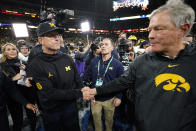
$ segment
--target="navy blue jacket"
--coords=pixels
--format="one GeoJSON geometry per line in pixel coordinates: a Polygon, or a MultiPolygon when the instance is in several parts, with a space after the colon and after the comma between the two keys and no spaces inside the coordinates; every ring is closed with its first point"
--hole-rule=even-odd
{"type": "MultiPolygon", "coordinates": [[[[104,62],[103,61],[101,56],[97,56],[92,60],[88,69],[85,73],[83,77],[84,82],[85,81],[89,80],[93,83],[92,84],[91,88],[95,88],[96,81],[98,77],[98,62],[100,59],[100,77],[102,77],[106,69],[109,62],[112,57],[108,60],[104,62]]],[[[111,62],[108,70],[105,76],[103,81],[103,85],[116,78],[121,76],[121,73],[122,75],[124,71],[122,63],[118,60],[114,58],[113,58],[112,62],[111,62]]],[[[122,95],[118,93],[119,94],[114,93],[116,94],[111,94],[104,96],[95,96],[96,100],[101,101],[109,100],[115,96],[119,98],[121,98],[122,95]]]]}

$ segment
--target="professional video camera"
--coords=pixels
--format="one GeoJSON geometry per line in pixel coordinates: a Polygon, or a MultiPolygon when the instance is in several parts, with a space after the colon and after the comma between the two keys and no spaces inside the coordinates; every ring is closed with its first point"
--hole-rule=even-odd
{"type": "Polygon", "coordinates": [[[127,69],[130,62],[129,58],[128,57],[129,55],[133,55],[129,49],[130,46],[132,46],[132,42],[130,40],[122,38],[121,40],[120,38],[120,44],[118,46],[118,51],[120,58],[119,60],[121,61],[125,70],[127,69]]]}
{"type": "Polygon", "coordinates": [[[56,25],[58,27],[65,27],[65,23],[66,24],[68,20],[68,16],[74,16],[74,11],[72,10],[65,9],[61,9],[47,8],[46,10],[40,11],[40,15],[41,23],[43,22],[50,21],[56,25]]]}

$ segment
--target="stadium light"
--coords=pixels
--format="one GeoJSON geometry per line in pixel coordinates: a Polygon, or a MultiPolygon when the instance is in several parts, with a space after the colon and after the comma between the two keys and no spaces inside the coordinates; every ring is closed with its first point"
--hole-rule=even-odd
{"type": "Polygon", "coordinates": [[[20,37],[29,37],[27,26],[25,23],[12,23],[12,24],[14,31],[15,35],[17,38],[20,37]]]}
{"type": "MultiPolygon", "coordinates": [[[[81,23],[81,28],[82,32],[88,32],[90,31],[90,25],[88,21],[85,21],[81,23]]],[[[88,33],[86,33],[87,41],[88,45],[89,43],[88,33]]]]}
{"type": "Polygon", "coordinates": [[[82,32],[89,32],[90,30],[90,25],[88,21],[83,22],[81,24],[81,28],[82,32]]]}

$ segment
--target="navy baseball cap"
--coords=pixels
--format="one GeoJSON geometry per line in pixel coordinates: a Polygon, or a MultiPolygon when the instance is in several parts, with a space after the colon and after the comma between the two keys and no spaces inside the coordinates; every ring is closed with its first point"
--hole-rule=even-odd
{"type": "Polygon", "coordinates": [[[56,30],[59,34],[63,34],[64,30],[63,28],[56,27],[55,24],[49,21],[45,21],[47,22],[40,23],[37,29],[37,33],[38,37],[41,37],[45,34],[52,31],[56,30]]]}

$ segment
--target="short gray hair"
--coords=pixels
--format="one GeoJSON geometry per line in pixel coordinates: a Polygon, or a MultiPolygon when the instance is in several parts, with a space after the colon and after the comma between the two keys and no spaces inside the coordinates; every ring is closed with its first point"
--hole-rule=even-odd
{"type": "Polygon", "coordinates": [[[195,20],[195,13],[193,9],[188,5],[183,2],[183,0],[168,0],[166,4],[153,11],[151,14],[150,19],[155,15],[157,14],[165,11],[169,13],[172,21],[176,26],[178,28],[185,24],[186,23],[190,24],[190,28],[188,32],[185,35],[185,36],[189,34],[189,32],[190,32],[195,20]]]}

